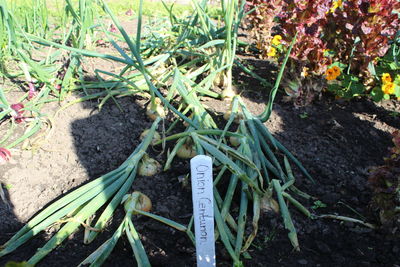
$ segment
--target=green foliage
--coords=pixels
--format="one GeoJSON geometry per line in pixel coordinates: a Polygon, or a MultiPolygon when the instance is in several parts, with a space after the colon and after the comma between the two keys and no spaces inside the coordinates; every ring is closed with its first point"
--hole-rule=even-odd
{"type": "Polygon", "coordinates": [[[299,115],[299,116],[301,119],[305,119],[309,117],[309,116],[307,112],[304,112],[299,115]]]}
{"type": "Polygon", "coordinates": [[[311,207],[313,210],[314,210],[327,207],[327,205],[321,201],[320,200],[316,200],[311,207]]]}

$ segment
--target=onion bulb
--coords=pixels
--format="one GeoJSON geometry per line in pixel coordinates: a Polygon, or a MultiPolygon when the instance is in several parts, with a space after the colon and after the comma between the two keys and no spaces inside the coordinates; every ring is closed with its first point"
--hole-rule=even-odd
{"type": "Polygon", "coordinates": [[[139,210],[147,212],[151,211],[152,205],[150,198],[144,194],[138,191],[134,191],[133,193],[125,195],[122,200],[122,203],[124,203],[124,208],[126,213],[138,214],[133,210],[139,210]]]}
{"type": "MultiPolygon", "coordinates": [[[[151,142],[152,145],[156,145],[154,144],[161,140],[161,138],[160,134],[156,131],[155,130],[153,137],[153,138],[151,142]]],[[[148,134],[150,130],[151,129],[147,129],[143,131],[139,138],[141,139],[139,140],[143,140],[148,134]]]]}
{"type": "Polygon", "coordinates": [[[239,138],[234,136],[230,136],[229,139],[230,142],[233,146],[238,147],[240,144],[240,140],[239,138]]]}
{"type": "MultiPolygon", "coordinates": [[[[242,119],[243,121],[243,117],[244,118],[242,113],[241,112],[237,112],[235,115],[234,120],[235,123],[239,124],[242,119]]],[[[231,115],[232,111],[230,109],[224,113],[223,118],[228,121],[231,115]]]]}
{"type": "Polygon", "coordinates": [[[228,85],[228,79],[226,75],[222,73],[218,73],[215,77],[214,81],[214,85],[219,87],[222,88],[226,88],[228,85]]]}
{"type": "Polygon", "coordinates": [[[191,143],[184,143],[178,150],[177,152],[177,156],[180,158],[185,159],[189,159],[194,157],[197,155],[196,151],[194,147],[191,143]]]}
{"type": "Polygon", "coordinates": [[[270,196],[268,194],[261,198],[260,206],[261,210],[265,212],[266,213],[273,211],[271,212],[279,213],[279,205],[276,200],[275,200],[270,196]]]}
{"type": "Polygon", "coordinates": [[[158,98],[157,97],[154,101],[154,103],[150,102],[146,109],[146,115],[152,120],[156,120],[158,116],[159,117],[164,118],[166,117],[166,114],[161,104],[161,100],[158,98]]]}
{"type": "Polygon", "coordinates": [[[221,93],[221,98],[224,99],[233,99],[236,95],[236,94],[232,88],[232,86],[227,86],[221,93]]]}
{"type": "Polygon", "coordinates": [[[146,155],[144,155],[141,162],[140,162],[138,171],[139,175],[146,176],[152,176],[154,175],[161,170],[161,164],[156,161],[156,160],[151,158],[146,155]]]}

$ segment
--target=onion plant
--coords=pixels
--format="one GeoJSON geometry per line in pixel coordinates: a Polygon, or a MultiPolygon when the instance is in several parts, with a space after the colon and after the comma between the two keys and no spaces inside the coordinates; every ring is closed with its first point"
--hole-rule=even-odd
{"type": "MultiPolygon", "coordinates": [[[[60,55],[60,51],[49,50],[46,57],[40,61],[34,60],[32,56],[37,49],[27,37],[27,30],[41,36],[46,36],[46,34],[30,28],[27,21],[29,17],[29,23],[38,24],[42,25],[46,32],[47,19],[45,2],[41,0],[33,9],[28,11],[24,9],[25,20],[18,21],[18,17],[15,13],[18,9],[9,7],[6,0],[0,0],[0,49],[2,53],[0,60],[0,72],[3,77],[13,79],[21,77],[24,79],[27,93],[15,103],[6,104],[2,99],[3,106],[0,111],[2,122],[1,127],[8,127],[6,136],[1,139],[1,145],[7,148],[12,148],[37,133],[42,129],[44,130],[44,125],[50,125],[40,110],[44,104],[51,101],[50,94],[59,94],[52,85],[52,78],[58,70],[60,66],[55,62],[60,55]],[[14,132],[16,123],[22,123],[28,124],[25,130],[24,134],[12,140],[10,140],[14,132]],[[25,112],[24,117],[15,115],[15,110],[12,105],[21,105],[23,106],[17,113],[25,112]],[[6,61],[16,63],[16,64],[10,68],[11,64],[6,61]]],[[[3,99],[5,99],[5,95],[2,88],[3,99]]]]}
{"type": "MultiPolygon", "coordinates": [[[[41,111],[42,106],[48,102],[57,101],[56,95],[60,101],[64,98],[67,92],[76,80],[77,75],[83,81],[83,71],[81,65],[81,55],[76,53],[66,54],[52,48],[48,49],[44,58],[37,60],[35,54],[40,49],[26,37],[32,35],[44,38],[57,38],[58,35],[49,29],[48,18],[48,11],[45,0],[16,2],[12,1],[0,0],[0,47],[1,51],[0,66],[0,74],[4,77],[12,79],[23,77],[28,93],[17,102],[23,104],[25,113],[32,113],[23,122],[28,124],[26,132],[16,140],[10,140],[15,128],[15,120],[7,120],[0,127],[9,127],[8,135],[2,139],[4,147],[13,147],[40,131],[44,133],[51,127],[49,118],[45,118],[41,111]],[[14,67],[6,61],[17,63],[14,67]],[[50,125],[46,128],[42,126],[50,125]]],[[[60,32],[65,31],[60,42],[64,44],[68,44],[78,48],[83,48],[92,42],[94,29],[95,6],[94,1],[80,0],[76,4],[66,0],[64,18],[60,32]]],[[[7,113],[8,109],[2,109],[2,115],[7,113]]],[[[6,119],[14,117],[4,115],[6,119]]]]}
{"type": "MultiPolygon", "coordinates": [[[[74,48],[82,49],[91,44],[93,39],[94,28],[95,7],[92,0],[79,0],[76,8],[70,0],[66,0],[65,15],[62,21],[69,22],[70,17],[72,20],[66,34],[63,39],[63,44],[70,43],[74,48]]],[[[66,62],[65,70],[59,72],[56,83],[56,88],[60,90],[59,96],[60,100],[63,100],[66,93],[73,85],[75,81],[74,77],[78,74],[81,80],[84,80],[83,72],[81,64],[82,59],[80,54],[70,53],[68,60],[66,62]]],[[[87,93],[84,87],[85,92],[87,93]]]]}

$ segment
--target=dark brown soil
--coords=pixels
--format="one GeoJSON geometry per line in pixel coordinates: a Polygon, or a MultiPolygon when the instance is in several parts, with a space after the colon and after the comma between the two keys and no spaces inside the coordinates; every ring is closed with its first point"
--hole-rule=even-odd
{"type": "MultiPolygon", "coordinates": [[[[300,200],[316,214],[336,214],[378,223],[376,216],[369,208],[371,192],[367,185],[368,171],[372,166],[381,165],[391,143],[389,134],[400,127],[400,118],[392,113],[400,111],[398,102],[392,101],[376,104],[368,100],[336,101],[327,96],[309,106],[295,109],[293,104],[284,102],[278,97],[271,118],[266,124],[275,137],[297,156],[316,181],[314,185],[295,170],[298,187],[325,203],[327,207],[313,207],[314,203],[300,200]]],[[[100,111],[96,109],[97,102],[87,102],[75,105],[62,112],[54,119],[53,132],[40,149],[31,151],[16,149],[12,150],[13,162],[0,168],[0,178],[5,188],[11,207],[7,207],[5,203],[0,202],[0,245],[6,241],[26,222],[44,206],[82,184],[116,168],[124,161],[139,143],[138,138],[141,132],[152,124],[144,114],[144,99],[127,97],[118,99],[122,111],[111,101],[100,111]]],[[[244,261],[246,266],[399,266],[400,240],[381,229],[373,230],[357,224],[325,219],[308,219],[294,208],[290,207],[299,238],[301,249],[300,253],[293,251],[282,223],[281,217],[276,215],[262,215],[259,234],[249,252],[252,258],[244,261]]],[[[190,188],[184,187],[178,178],[190,172],[188,162],[177,162],[172,169],[152,177],[137,177],[132,189],[141,191],[152,199],[154,213],[184,224],[188,224],[191,214],[191,201],[190,188]]],[[[195,250],[186,235],[147,218],[139,217],[134,221],[153,266],[193,266],[195,262],[195,250]]],[[[76,266],[112,234],[122,219],[123,211],[119,208],[107,229],[90,245],[82,245],[83,230],[76,233],[42,261],[38,266],[76,266]]],[[[51,235],[54,229],[50,229],[20,248],[12,254],[0,259],[0,267],[10,260],[20,261],[28,259],[51,235]]],[[[123,236],[104,266],[131,266],[135,264],[128,240],[123,236]]],[[[241,87],[245,101],[252,112],[260,113],[267,98],[265,90],[252,84],[246,84],[241,87]]],[[[217,261],[219,266],[229,266],[229,256],[218,241],[217,261]]],[[[216,113],[222,112],[227,104],[211,99],[205,99],[205,103],[216,113]]],[[[46,108],[54,112],[58,107],[55,103],[46,108]]],[[[159,155],[158,159],[162,164],[166,159],[159,155]]],[[[153,156],[158,155],[159,150],[153,149],[153,156]]]]}

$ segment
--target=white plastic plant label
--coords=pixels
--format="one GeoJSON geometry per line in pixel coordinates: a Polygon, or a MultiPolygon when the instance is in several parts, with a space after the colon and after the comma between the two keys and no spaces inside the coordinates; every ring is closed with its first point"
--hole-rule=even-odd
{"type": "Polygon", "coordinates": [[[191,180],[193,204],[194,219],[195,231],[196,249],[197,267],[205,267],[216,266],[215,251],[214,224],[213,192],[212,160],[210,156],[199,155],[191,159],[190,163],[191,165],[191,180]]]}

